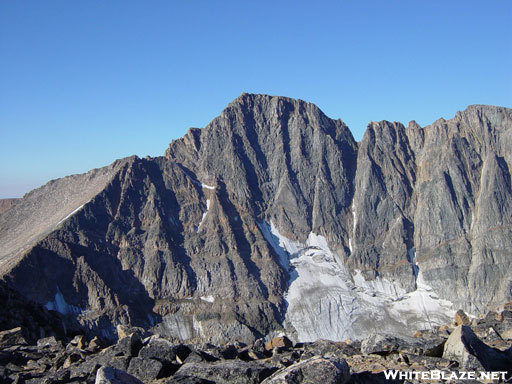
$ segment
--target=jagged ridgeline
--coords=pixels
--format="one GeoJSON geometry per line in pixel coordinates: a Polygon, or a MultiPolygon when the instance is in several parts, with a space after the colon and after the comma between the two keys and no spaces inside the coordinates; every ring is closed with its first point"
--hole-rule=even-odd
{"type": "Polygon", "coordinates": [[[362,141],[357,143],[344,122],[326,117],[315,105],[300,100],[243,93],[204,129],[191,128],[183,138],[173,141],[163,157],[141,159],[134,157],[118,160],[109,166],[50,182],[15,201],[0,216],[0,275],[3,281],[26,297],[64,315],[77,319],[85,327],[106,337],[114,337],[116,323],[146,327],[161,335],[188,340],[220,342],[237,340],[249,342],[258,337],[284,332],[295,340],[308,341],[323,338],[334,340],[359,339],[374,331],[406,335],[450,321],[458,308],[475,315],[487,312],[512,299],[512,199],[510,173],[512,162],[512,109],[490,106],[471,106],[450,120],[441,119],[426,127],[386,122],[370,123],[362,141]]]}

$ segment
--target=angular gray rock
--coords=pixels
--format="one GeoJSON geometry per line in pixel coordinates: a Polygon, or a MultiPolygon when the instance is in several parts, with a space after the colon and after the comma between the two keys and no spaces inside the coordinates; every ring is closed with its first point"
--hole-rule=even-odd
{"type": "Polygon", "coordinates": [[[277,372],[262,382],[264,384],[313,384],[317,383],[332,384],[344,384],[350,381],[350,368],[345,360],[328,357],[315,356],[304,361],[297,363],[277,372]]]}
{"type": "Polygon", "coordinates": [[[195,377],[189,376],[181,376],[177,375],[170,378],[170,379],[163,382],[165,384],[216,384],[213,381],[195,377]]]}
{"type": "Polygon", "coordinates": [[[9,347],[15,345],[22,345],[27,343],[23,335],[22,329],[21,327],[17,327],[9,330],[0,331],[0,347],[4,348],[9,347]]]}
{"type": "Polygon", "coordinates": [[[361,343],[361,352],[367,354],[372,354],[387,355],[400,352],[402,353],[419,354],[434,357],[441,357],[443,354],[443,348],[447,339],[437,336],[432,336],[428,338],[409,338],[403,337],[401,338],[390,335],[373,334],[364,339],[361,343]]]}
{"type": "Polygon", "coordinates": [[[304,352],[301,358],[302,360],[310,358],[314,356],[334,356],[338,358],[343,358],[357,354],[360,352],[358,348],[343,342],[336,342],[328,340],[321,339],[311,343],[306,343],[304,346],[304,352]]]}
{"type": "Polygon", "coordinates": [[[257,362],[246,362],[238,360],[230,360],[211,363],[200,362],[198,363],[187,363],[181,366],[176,373],[176,376],[194,377],[206,380],[210,380],[219,384],[253,384],[260,383],[278,369],[268,364],[257,362]]]}
{"type": "Polygon", "coordinates": [[[446,342],[443,354],[443,358],[457,361],[463,369],[486,371],[508,371],[512,374],[512,357],[509,353],[492,348],[488,346],[478,338],[469,326],[459,325],[452,333],[446,342]]]}
{"type": "Polygon", "coordinates": [[[142,384],[143,382],[123,371],[114,368],[108,367],[101,367],[97,372],[95,384],[142,384]]]}
{"type": "Polygon", "coordinates": [[[138,357],[133,357],[130,361],[127,372],[133,376],[137,378],[143,382],[149,382],[157,379],[163,377],[164,365],[159,361],[155,359],[138,357]]]}
{"type": "Polygon", "coordinates": [[[180,345],[176,345],[164,339],[156,337],[151,337],[142,348],[139,352],[138,356],[143,358],[150,359],[148,358],[159,360],[163,362],[171,363],[176,361],[176,357],[179,353],[180,349],[189,349],[180,345]]]}
{"type": "Polygon", "coordinates": [[[137,357],[140,351],[143,347],[143,343],[138,334],[132,334],[119,340],[117,344],[113,347],[112,347],[116,355],[123,355],[129,357],[137,357]]]}

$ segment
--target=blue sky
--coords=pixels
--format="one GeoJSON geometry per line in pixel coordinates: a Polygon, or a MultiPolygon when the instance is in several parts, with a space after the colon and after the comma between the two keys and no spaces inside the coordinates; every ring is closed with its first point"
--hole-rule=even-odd
{"type": "Polygon", "coordinates": [[[0,197],[17,197],[51,179],[109,164],[116,159],[134,154],[156,156],[162,154],[171,140],[182,136],[190,126],[203,127],[242,92],[264,93],[299,98],[315,103],[330,117],[343,119],[350,127],[356,139],[360,140],[368,122],[383,119],[407,123],[413,119],[426,126],[440,117],[449,118],[470,104],[493,104],[512,107],[512,1],[411,1],[156,1],[54,0],[50,1],[1,1],[0,9],[0,197]]]}

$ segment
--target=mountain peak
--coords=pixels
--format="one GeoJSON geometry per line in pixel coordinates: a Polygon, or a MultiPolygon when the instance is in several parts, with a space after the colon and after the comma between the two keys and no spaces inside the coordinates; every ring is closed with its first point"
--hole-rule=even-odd
{"type": "Polygon", "coordinates": [[[230,103],[251,101],[255,102],[274,99],[280,99],[288,101],[291,101],[296,100],[302,102],[306,102],[304,101],[299,99],[295,99],[290,97],[275,95],[264,94],[254,93],[242,92],[241,94],[230,103]]]}
{"type": "Polygon", "coordinates": [[[262,94],[253,94],[244,92],[228,104],[226,108],[203,129],[189,130],[184,137],[171,142],[165,156],[170,159],[178,160],[186,152],[195,153],[199,156],[198,152],[205,149],[204,143],[211,147],[213,142],[219,140],[223,142],[215,151],[217,156],[220,152],[227,150],[225,144],[235,141],[234,146],[238,148],[241,141],[253,142],[258,139],[266,141],[266,136],[271,135],[285,140],[285,147],[289,145],[287,141],[296,136],[298,141],[300,137],[311,137],[316,130],[338,141],[348,141],[350,146],[354,146],[355,142],[348,128],[340,119],[336,120],[331,119],[324,114],[318,106],[300,99],[262,94]]]}
{"type": "Polygon", "coordinates": [[[454,310],[460,307],[475,316],[511,300],[509,266],[512,201],[510,190],[510,148],[511,110],[501,107],[471,106],[457,118],[422,128],[412,122],[406,130],[401,123],[377,122],[370,124],[364,140],[358,145],[343,122],[326,117],[316,105],[287,97],[243,93],[203,129],[190,129],[184,137],[171,143],[165,157],[124,160],[102,169],[52,182],[24,197],[0,217],[0,278],[29,298],[77,319],[95,332],[114,332],[115,324],[134,323],[169,337],[224,343],[234,339],[246,342],[283,331],[298,341],[360,339],[374,330],[409,335],[413,330],[432,328],[453,318],[454,310]]]}
{"type": "Polygon", "coordinates": [[[494,117],[498,115],[506,118],[510,119],[512,115],[512,109],[500,106],[489,105],[479,104],[473,104],[466,107],[466,109],[457,112],[454,119],[459,119],[465,116],[473,116],[477,115],[484,116],[492,116],[494,117]]]}
{"type": "Polygon", "coordinates": [[[234,109],[247,109],[245,110],[255,109],[258,111],[262,111],[270,109],[275,113],[283,112],[291,107],[294,109],[301,106],[300,110],[305,110],[306,105],[319,111],[320,109],[315,105],[300,99],[296,99],[288,97],[263,94],[256,94],[243,92],[242,94],[229,103],[224,111],[234,109]],[[288,108],[283,108],[284,106],[288,106],[288,108]]]}

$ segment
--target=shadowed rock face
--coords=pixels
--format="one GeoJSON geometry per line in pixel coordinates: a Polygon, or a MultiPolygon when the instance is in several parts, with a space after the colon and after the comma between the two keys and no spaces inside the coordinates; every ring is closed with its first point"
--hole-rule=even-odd
{"type": "Polygon", "coordinates": [[[445,322],[459,307],[477,315],[511,299],[511,273],[508,265],[512,249],[511,230],[512,211],[510,169],[512,162],[512,110],[488,106],[472,106],[451,120],[439,120],[423,129],[412,121],[407,128],[397,122],[370,123],[361,143],[356,143],[343,121],[329,119],[313,104],[287,98],[242,94],[204,129],[191,128],[184,137],[171,143],[164,157],[140,159],[135,157],[120,160],[104,168],[54,181],[30,193],[0,217],[0,270],[3,280],[29,298],[77,319],[90,328],[112,337],[117,322],[155,328],[160,334],[183,339],[199,339],[220,342],[237,339],[247,341],[284,330],[295,339],[310,340],[320,337],[335,339],[359,338],[385,324],[386,332],[405,333],[445,322]],[[309,330],[300,325],[312,323],[309,330]]]}
{"type": "Polygon", "coordinates": [[[0,303],[3,303],[0,307],[0,331],[8,330],[17,327],[21,327],[21,333],[24,339],[30,342],[35,342],[37,339],[51,335],[63,337],[66,332],[73,334],[78,327],[74,328],[72,324],[65,324],[62,317],[54,312],[49,312],[36,303],[32,302],[8,287],[4,283],[0,281],[0,303]]]}

